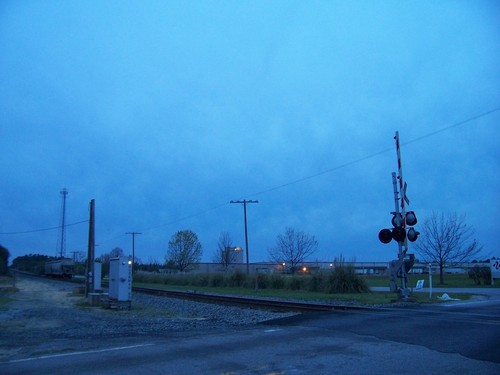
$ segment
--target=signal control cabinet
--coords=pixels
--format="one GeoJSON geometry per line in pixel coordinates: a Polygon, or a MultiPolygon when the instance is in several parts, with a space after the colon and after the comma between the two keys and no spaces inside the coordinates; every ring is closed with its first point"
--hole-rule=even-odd
{"type": "Polygon", "coordinates": [[[131,301],[132,289],[132,261],[126,257],[119,257],[117,258],[111,258],[110,261],[109,284],[109,297],[120,302],[126,302],[131,301]]]}

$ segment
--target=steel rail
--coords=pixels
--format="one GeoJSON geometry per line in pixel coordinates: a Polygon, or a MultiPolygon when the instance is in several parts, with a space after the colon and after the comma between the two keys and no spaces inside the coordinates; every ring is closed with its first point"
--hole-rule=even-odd
{"type": "Polygon", "coordinates": [[[272,310],[281,310],[307,312],[322,311],[345,310],[373,310],[373,308],[364,306],[348,305],[332,304],[308,302],[277,300],[264,298],[233,296],[206,293],[197,291],[179,291],[138,287],[134,287],[131,289],[135,292],[158,296],[191,300],[210,303],[217,303],[242,306],[272,310]]]}
{"type": "MultiPolygon", "coordinates": [[[[259,309],[287,311],[306,312],[336,311],[357,310],[372,311],[381,309],[376,307],[353,305],[346,305],[330,303],[311,302],[307,302],[284,300],[278,300],[270,298],[245,297],[206,293],[201,291],[181,291],[152,288],[138,287],[132,287],[133,292],[169,298],[187,299],[200,302],[226,304],[224,305],[242,306],[259,309]]],[[[50,278],[43,276],[20,271],[15,271],[25,277],[37,278],[42,280],[81,284],[81,280],[69,280],[50,278]]]]}

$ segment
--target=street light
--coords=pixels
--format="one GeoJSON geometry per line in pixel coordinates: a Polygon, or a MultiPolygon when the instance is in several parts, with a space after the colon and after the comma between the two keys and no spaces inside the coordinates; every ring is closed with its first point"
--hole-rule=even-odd
{"type": "Polygon", "coordinates": [[[248,241],[247,226],[246,207],[247,203],[258,203],[258,201],[256,200],[247,200],[239,201],[241,200],[236,201],[230,200],[230,204],[238,203],[242,203],[244,208],[244,223],[245,235],[246,255],[246,270],[247,276],[249,273],[249,258],[248,241]]]}
{"type": "Polygon", "coordinates": [[[135,260],[135,235],[139,234],[143,234],[139,232],[128,232],[125,234],[129,234],[132,235],[132,265],[131,263],[132,269],[132,274],[134,270],[135,260]]]}

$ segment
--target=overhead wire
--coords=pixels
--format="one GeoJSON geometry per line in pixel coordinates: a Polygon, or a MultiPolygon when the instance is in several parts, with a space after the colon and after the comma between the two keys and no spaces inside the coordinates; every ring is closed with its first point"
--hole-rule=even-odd
{"type": "MultiPolygon", "coordinates": [[[[319,177],[362,162],[394,150],[394,147],[391,147],[375,152],[319,172],[314,174],[271,187],[241,197],[241,199],[258,196],[287,187],[299,183],[319,177]]],[[[435,135],[466,124],[473,121],[489,115],[495,112],[500,111],[500,107],[498,107],[487,111],[450,125],[428,133],[405,142],[402,142],[401,145],[408,145],[417,142],[435,135]]],[[[195,217],[200,216],[206,213],[214,210],[226,205],[228,203],[222,203],[215,206],[198,212],[169,222],[158,226],[147,229],[145,231],[167,226],[195,217]]]]}
{"type": "MultiPolygon", "coordinates": [[[[306,176],[281,184],[277,185],[246,195],[241,198],[253,197],[258,196],[309,180],[319,177],[362,162],[373,158],[393,150],[393,146],[361,157],[310,175],[306,176]]],[[[400,145],[408,145],[436,135],[454,128],[458,127],[496,112],[500,111],[500,107],[498,107],[487,111],[429,133],[423,135],[402,143],[400,145]]],[[[144,232],[178,223],[202,215],[226,205],[228,203],[225,202],[189,215],[181,217],[160,225],[141,230],[144,232]]],[[[58,229],[62,228],[62,225],[53,227],[38,229],[24,231],[0,232],[0,235],[7,235],[33,233],[58,229]]],[[[66,227],[81,224],[89,221],[87,220],[77,222],[65,225],[66,227]]],[[[115,239],[122,236],[120,235],[112,238],[115,239]]],[[[99,242],[109,242],[109,240],[99,242]]]]}
{"type": "Polygon", "coordinates": [[[478,119],[489,115],[495,112],[500,111],[500,107],[493,109],[471,117],[467,119],[458,122],[429,133],[425,134],[421,136],[405,142],[401,142],[401,145],[406,145],[417,142],[423,139],[428,138],[435,135],[465,124],[478,119]]]}
{"type": "Polygon", "coordinates": [[[48,231],[62,228],[63,227],[67,227],[76,225],[88,222],[88,220],[84,220],[77,222],[58,226],[45,228],[29,230],[21,231],[4,232],[0,232],[0,235],[4,235],[23,234],[39,232],[48,231]]]}

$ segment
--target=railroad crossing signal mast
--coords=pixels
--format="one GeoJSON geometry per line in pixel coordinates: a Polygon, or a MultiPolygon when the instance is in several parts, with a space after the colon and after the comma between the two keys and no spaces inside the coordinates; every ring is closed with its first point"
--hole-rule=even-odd
{"type": "Polygon", "coordinates": [[[389,264],[389,274],[390,288],[391,292],[397,292],[399,298],[406,299],[410,296],[410,290],[408,287],[407,274],[413,266],[415,259],[414,254],[408,254],[408,241],[413,242],[418,238],[419,233],[413,227],[417,222],[416,214],[412,211],[406,211],[406,205],[411,204],[406,194],[407,185],[403,179],[401,157],[399,138],[399,134],[397,131],[395,135],[398,164],[398,177],[394,171],[392,177],[395,206],[395,211],[390,213],[393,215],[392,221],[393,229],[382,229],[379,233],[379,240],[386,244],[394,240],[398,243],[398,259],[392,260],[389,264]],[[397,284],[397,278],[401,278],[401,287],[399,288],[397,284]]]}

